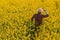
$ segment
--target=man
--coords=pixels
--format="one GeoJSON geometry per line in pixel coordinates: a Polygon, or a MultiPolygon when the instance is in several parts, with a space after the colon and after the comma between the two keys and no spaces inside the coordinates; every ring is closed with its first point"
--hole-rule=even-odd
{"type": "Polygon", "coordinates": [[[34,18],[35,20],[35,25],[36,27],[40,25],[41,23],[42,25],[42,21],[44,17],[45,18],[49,16],[47,11],[45,9],[41,8],[38,9],[38,14],[33,15],[32,19],[31,17],[32,22],[34,18]],[[40,13],[45,12],[46,12],[46,15],[43,15],[40,13]]]}
{"type": "Polygon", "coordinates": [[[40,27],[39,27],[42,23],[43,18],[45,18],[49,16],[47,11],[45,9],[41,8],[38,9],[38,14],[33,15],[33,17],[31,19],[33,22],[35,18],[35,22],[34,31],[33,30],[34,34],[37,33],[37,37],[40,30],[40,27]],[[42,15],[42,12],[46,12],[46,15],[42,15]]]}

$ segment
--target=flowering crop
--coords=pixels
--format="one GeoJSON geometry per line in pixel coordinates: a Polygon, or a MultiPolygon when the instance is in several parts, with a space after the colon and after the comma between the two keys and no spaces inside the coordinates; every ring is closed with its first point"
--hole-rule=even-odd
{"type": "MultiPolygon", "coordinates": [[[[34,22],[31,22],[31,17],[38,12],[36,11],[38,7],[39,9],[41,7],[46,9],[49,13],[49,17],[44,19],[43,20],[43,24],[39,26],[40,28],[40,30],[38,34],[39,34],[38,38],[36,35],[35,39],[33,36],[33,39],[38,40],[60,40],[60,0],[0,0],[0,40],[31,40],[31,34],[32,34],[34,33],[30,32],[34,30],[34,22]],[[28,33],[29,32],[31,33],[28,33]]],[[[44,15],[46,14],[44,13],[43,13],[44,15]]]]}

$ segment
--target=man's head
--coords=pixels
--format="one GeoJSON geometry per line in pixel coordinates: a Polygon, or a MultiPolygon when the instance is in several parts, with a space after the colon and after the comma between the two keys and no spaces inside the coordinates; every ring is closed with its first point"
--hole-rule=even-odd
{"type": "Polygon", "coordinates": [[[37,12],[40,14],[44,11],[43,8],[39,8],[38,7],[37,12]]]}

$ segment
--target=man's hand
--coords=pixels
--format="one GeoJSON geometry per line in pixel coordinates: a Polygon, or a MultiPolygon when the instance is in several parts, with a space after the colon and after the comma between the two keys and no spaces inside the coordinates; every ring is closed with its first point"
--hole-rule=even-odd
{"type": "Polygon", "coordinates": [[[43,11],[47,11],[43,8],[42,7],[43,11]]]}
{"type": "Polygon", "coordinates": [[[46,13],[46,15],[48,15],[48,11],[47,11],[43,8],[42,8],[46,13]]]}

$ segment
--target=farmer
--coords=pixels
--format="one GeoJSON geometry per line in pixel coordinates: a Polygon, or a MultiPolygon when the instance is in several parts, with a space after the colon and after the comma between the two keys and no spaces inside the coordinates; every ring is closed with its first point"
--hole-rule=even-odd
{"type": "Polygon", "coordinates": [[[33,22],[35,18],[35,25],[34,30],[34,34],[37,33],[37,37],[40,29],[40,27],[39,27],[42,23],[43,18],[45,18],[49,16],[47,11],[45,9],[41,8],[40,8],[37,10],[38,14],[33,15],[33,17],[31,19],[33,22]],[[46,12],[46,15],[42,15],[42,12],[46,12]],[[37,32],[37,30],[38,30],[38,31],[37,32]]]}
{"type": "Polygon", "coordinates": [[[40,26],[38,25],[42,24],[43,17],[44,18],[45,18],[49,16],[47,11],[45,9],[41,8],[40,8],[36,11],[38,11],[38,14],[33,15],[32,19],[31,17],[32,22],[34,18],[35,20],[35,26],[40,26]],[[42,12],[46,12],[46,15],[42,15],[42,12]]]}

